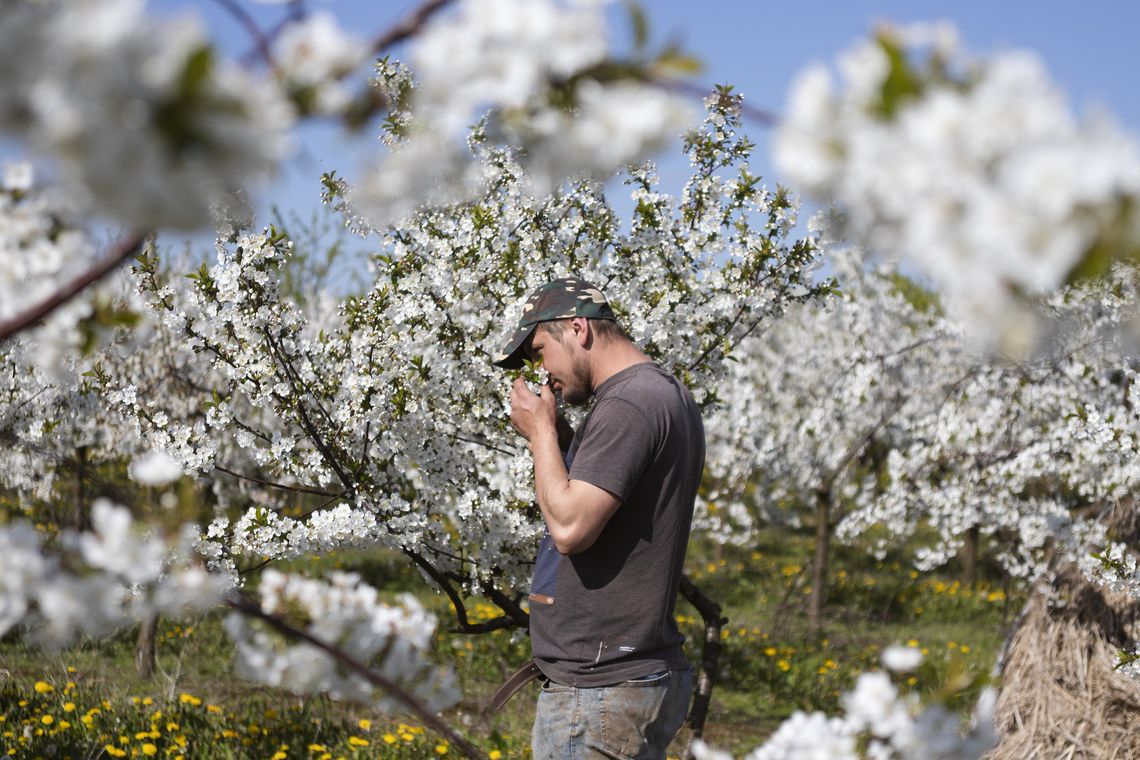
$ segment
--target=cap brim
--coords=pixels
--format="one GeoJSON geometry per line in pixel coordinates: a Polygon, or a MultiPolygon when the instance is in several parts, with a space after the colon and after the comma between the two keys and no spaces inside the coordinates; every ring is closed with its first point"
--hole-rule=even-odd
{"type": "Polygon", "coordinates": [[[537,326],[533,324],[526,327],[520,328],[514,333],[502,351],[492,359],[492,363],[496,366],[504,369],[518,369],[524,366],[524,358],[522,354],[522,348],[537,326]]]}

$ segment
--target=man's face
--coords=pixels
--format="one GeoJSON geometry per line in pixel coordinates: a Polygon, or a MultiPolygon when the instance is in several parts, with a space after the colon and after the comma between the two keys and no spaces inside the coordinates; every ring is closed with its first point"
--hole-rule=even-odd
{"type": "Polygon", "coordinates": [[[547,332],[541,325],[536,328],[530,342],[529,354],[533,360],[540,361],[549,376],[552,389],[567,403],[573,405],[582,405],[588,402],[592,395],[588,365],[584,351],[574,339],[573,326],[564,323],[562,332],[557,335],[547,332]]]}

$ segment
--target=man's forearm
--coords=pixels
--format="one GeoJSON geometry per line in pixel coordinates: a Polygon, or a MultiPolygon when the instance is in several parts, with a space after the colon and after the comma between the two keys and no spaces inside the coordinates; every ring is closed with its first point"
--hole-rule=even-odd
{"type": "Polygon", "coordinates": [[[594,544],[605,525],[621,503],[620,499],[601,488],[582,480],[570,480],[553,427],[542,427],[529,441],[535,468],[536,498],[551,536],[558,551],[564,554],[573,554],[584,551],[594,544]]]}
{"type": "Polygon", "coordinates": [[[559,447],[557,434],[554,428],[543,426],[533,437],[529,444],[534,462],[536,499],[552,535],[567,527],[572,520],[565,498],[569,490],[568,474],[562,453],[559,447]]]}

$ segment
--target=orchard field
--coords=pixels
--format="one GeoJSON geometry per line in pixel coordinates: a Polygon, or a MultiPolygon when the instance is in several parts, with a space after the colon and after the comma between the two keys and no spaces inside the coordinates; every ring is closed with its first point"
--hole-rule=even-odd
{"type": "MultiPolygon", "coordinates": [[[[900,555],[877,560],[854,546],[836,558],[834,585],[828,599],[828,622],[815,634],[807,623],[805,558],[811,554],[810,534],[790,530],[766,532],[752,548],[721,550],[694,545],[689,564],[692,577],[725,603],[722,658],[705,734],[712,743],[741,753],[755,746],[795,710],[838,712],[840,695],[851,688],[858,673],[877,667],[885,644],[913,646],[926,655],[922,667],[897,678],[899,687],[929,699],[939,695],[965,709],[991,679],[999,650],[1025,596],[988,577],[966,586],[956,574],[917,574],[900,555]]],[[[13,756],[85,757],[101,745],[108,756],[185,755],[191,757],[365,757],[422,758],[455,755],[448,742],[411,718],[234,681],[230,673],[233,651],[214,614],[187,621],[160,621],[158,627],[154,677],[141,680],[135,666],[135,631],[54,654],[14,641],[3,645],[3,748],[13,756]]],[[[530,757],[529,736],[536,686],[525,689],[498,715],[487,711],[491,691],[530,653],[526,643],[501,630],[486,637],[440,632],[432,647],[435,656],[455,669],[465,697],[445,714],[490,758],[530,757]]],[[[421,581],[394,556],[338,555],[322,559],[325,566],[356,570],[391,598],[405,591],[418,591],[443,620],[451,614],[443,597],[424,593],[421,581]]],[[[697,611],[682,605],[677,617],[688,638],[687,655],[695,662],[700,660],[701,621],[697,611]]],[[[472,610],[476,619],[494,617],[495,607],[483,601],[472,610]]],[[[689,738],[682,732],[669,755],[679,758],[689,738]]]]}
{"type": "Polygon", "coordinates": [[[1140,372],[1140,146],[1111,116],[1078,117],[1038,56],[1017,49],[977,55],[947,22],[879,26],[841,52],[796,74],[780,114],[759,110],[730,85],[699,81],[699,53],[652,34],[653,7],[553,0],[426,0],[377,30],[307,1],[216,4],[241,40],[134,0],[14,0],[0,10],[0,130],[5,148],[0,199],[0,746],[21,757],[527,757],[534,685],[495,717],[484,709],[497,683],[529,655],[527,595],[543,522],[534,500],[532,458],[509,421],[511,382],[544,383],[541,365],[503,372],[490,361],[536,286],[571,274],[600,285],[632,341],[691,390],[706,427],[707,453],[677,614],[699,677],[692,710],[672,755],[700,760],[1140,757],[1139,413],[1133,392],[1140,372]],[[312,176],[323,206],[309,218],[272,207],[293,148],[332,126],[369,143],[368,158],[312,176]]]}

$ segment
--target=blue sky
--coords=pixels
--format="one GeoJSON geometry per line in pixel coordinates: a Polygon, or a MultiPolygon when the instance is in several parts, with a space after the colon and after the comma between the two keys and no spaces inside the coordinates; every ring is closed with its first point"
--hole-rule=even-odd
{"type": "MultiPolygon", "coordinates": [[[[1104,107],[1134,133],[1140,133],[1140,90],[1135,81],[1140,55],[1135,36],[1140,27],[1140,3],[1117,1],[1062,5],[1016,0],[921,2],[916,0],[776,3],[704,0],[645,0],[642,4],[650,20],[652,37],[657,44],[674,39],[704,63],[705,71],[696,78],[701,83],[732,83],[754,107],[780,112],[795,73],[814,60],[828,61],[883,19],[898,22],[948,20],[957,24],[966,47],[980,54],[1022,47],[1037,51],[1078,112],[1104,107]]],[[[302,210],[317,204],[319,173],[333,168],[351,178],[355,167],[379,149],[371,133],[350,139],[333,126],[306,128],[298,156],[285,170],[269,196],[283,207],[302,210]]],[[[332,11],[346,27],[368,38],[417,5],[413,0],[313,0],[308,7],[332,11]]],[[[163,14],[183,8],[202,17],[226,50],[235,54],[249,49],[249,38],[217,0],[151,0],[151,10],[163,14]]],[[[757,125],[748,126],[759,146],[753,167],[773,182],[767,159],[767,130],[757,125]]],[[[684,163],[667,155],[660,156],[666,189],[683,178],[684,163]]],[[[267,27],[283,13],[282,7],[243,2],[267,27]]],[[[614,4],[615,38],[620,44],[627,38],[620,4],[614,4]]]]}

